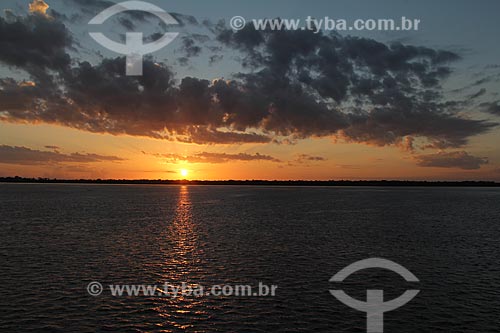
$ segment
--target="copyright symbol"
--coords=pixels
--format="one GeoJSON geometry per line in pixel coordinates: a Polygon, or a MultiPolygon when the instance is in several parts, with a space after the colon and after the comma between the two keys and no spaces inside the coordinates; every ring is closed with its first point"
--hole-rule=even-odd
{"type": "Polygon", "coordinates": [[[98,296],[102,293],[103,289],[103,288],[102,284],[96,281],[92,281],[94,282],[90,282],[87,286],[87,292],[92,296],[98,296]]]}
{"type": "Polygon", "coordinates": [[[245,19],[241,16],[233,16],[230,21],[230,25],[233,30],[239,30],[243,29],[246,23],[245,19]]]}

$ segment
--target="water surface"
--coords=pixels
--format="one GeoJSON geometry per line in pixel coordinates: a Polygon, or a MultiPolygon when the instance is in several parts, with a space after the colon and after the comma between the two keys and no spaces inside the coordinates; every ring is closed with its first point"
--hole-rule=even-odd
{"type": "Polygon", "coordinates": [[[358,260],[373,257],[387,258],[403,265],[419,278],[420,294],[407,305],[385,315],[385,332],[499,332],[500,319],[500,190],[489,188],[413,188],[214,186],[14,184],[0,184],[0,330],[14,332],[108,332],[365,332],[365,314],[346,307],[329,294],[328,290],[341,288],[354,297],[363,300],[367,289],[384,289],[387,299],[397,297],[405,290],[415,287],[394,273],[381,270],[359,271],[340,286],[328,282],[331,276],[344,267],[358,260]],[[185,297],[176,299],[161,297],[114,297],[104,292],[101,296],[91,297],[85,287],[92,281],[99,281],[103,284],[160,284],[164,282],[200,284],[256,284],[260,281],[279,286],[276,297],[185,297]]]}

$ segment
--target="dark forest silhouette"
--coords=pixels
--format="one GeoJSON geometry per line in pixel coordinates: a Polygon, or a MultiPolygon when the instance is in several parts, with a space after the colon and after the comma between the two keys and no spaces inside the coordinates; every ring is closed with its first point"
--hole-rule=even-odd
{"type": "Polygon", "coordinates": [[[421,181],[399,180],[194,180],[138,179],[133,180],[123,179],[67,179],[45,178],[28,178],[16,176],[14,177],[0,177],[0,182],[9,183],[59,183],[82,184],[150,184],[167,185],[171,184],[178,185],[256,185],[279,186],[425,186],[429,187],[436,186],[471,187],[477,186],[484,187],[499,187],[500,183],[492,181],[421,181]]]}

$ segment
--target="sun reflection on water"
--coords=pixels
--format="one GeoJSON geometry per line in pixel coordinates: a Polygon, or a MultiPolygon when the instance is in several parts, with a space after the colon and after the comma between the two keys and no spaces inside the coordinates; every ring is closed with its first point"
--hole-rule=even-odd
{"type": "MultiPolygon", "coordinates": [[[[166,236],[170,245],[164,253],[165,257],[163,281],[174,285],[179,286],[184,282],[193,288],[197,288],[202,267],[201,262],[201,253],[196,225],[193,220],[192,203],[188,186],[183,185],[179,187],[178,197],[173,217],[167,228],[166,236]]],[[[185,297],[181,295],[175,298],[163,298],[159,299],[159,303],[155,310],[158,311],[160,316],[164,321],[161,328],[174,328],[180,330],[185,330],[193,327],[192,319],[202,320],[208,316],[203,305],[203,300],[191,297],[185,297]]]]}
{"type": "Polygon", "coordinates": [[[169,227],[169,233],[174,245],[171,249],[172,254],[167,265],[175,267],[176,278],[189,278],[189,274],[192,269],[194,264],[198,261],[197,254],[197,242],[198,240],[193,221],[192,206],[188,186],[184,185],[179,187],[179,193],[176,208],[172,222],[169,227]]]}

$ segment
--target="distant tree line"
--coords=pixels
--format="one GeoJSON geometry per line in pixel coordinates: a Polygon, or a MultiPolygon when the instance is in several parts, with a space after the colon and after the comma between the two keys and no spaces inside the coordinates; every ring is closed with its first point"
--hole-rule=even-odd
{"type": "Polygon", "coordinates": [[[0,177],[0,182],[9,183],[59,183],[82,184],[154,184],[195,185],[247,185],[282,186],[426,186],[483,187],[499,187],[500,183],[492,181],[422,181],[400,180],[178,180],[156,179],[137,179],[133,180],[125,179],[75,179],[37,178],[29,178],[16,176],[14,177],[0,177]]]}

